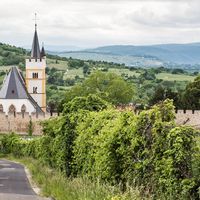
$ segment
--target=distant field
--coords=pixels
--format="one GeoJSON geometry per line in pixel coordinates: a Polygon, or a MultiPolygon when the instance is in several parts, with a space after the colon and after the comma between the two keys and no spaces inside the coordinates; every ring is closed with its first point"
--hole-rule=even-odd
{"type": "MultiPolygon", "coordinates": [[[[64,77],[65,81],[68,78],[73,79],[77,76],[81,77],[79,78],[84,78],[83,71],[83,69],[82,68],[76,69],[68,69],[68,65],[67,61],[61,61],[59,60],[57,64],[56,61],[51,59],[48,59],[47,62],[47,66],[50,68],[54,67],[60,70],[62,70],[66,71],[64,77]]],[[[196,76],[192,76],[183,74],[178,74],[164,73],[160,73],[156,75],[156,76],[157,79],[161,79],[165,81],[192,81],[194,80],[196,76]]],[[[121,68],[122,69],[114,68],[109,68],[108,72],[112,72],[117,74],[120,75],[124,74],[130,76],[134,76],[139,77],[140,73],[135,71],[130,71],[129,69],[121,68]]],[[[10,66],[0,66],[0,71],[6,71],[10,69],[12,67],[10,66]]],[[[3,77],[0,77],[0,82],[1,82],[3,77]]]]}
{"type": "Polygon", "coordinates": [[[67,90],[72,88],[72,86],[58,86],[58,90],[59,89],[67,90]]]}
{"type": "Polygon", "coordinates": [[[157,79],[160,79],[168,81],[192,81],[194,80],[196,76],[193,76],[181,74],[176,74],[164,73],[160,73],[156,75],[157,79]]]}
{"type": "MultiPolygon", "coordinates": [[[[83,71],[83,69],[81,68],[77,69],[71,69],[66,71],[65,74],[64,79],[70,78],[72,78],[70,79],[75,78],[75,76],[79,76],[80,78],[84,78],[83,71]]],[[[127,74],[129,76],[135,76],[137,77],[141,74],[136,72],[137,71],[131,71],[128,69],[123,69],[111,68],[107,71],[114,73],[119,74],[117,75],[127,74]]]]}
{"type": "Polygon", "coordinates": [[[69,52],[57,54],[62,57],[64,57],[70,58],[70,57],[83,60],[87,60],[102,61],[112,62],[117,63],[124,64],[127,66],[132,66],[145,67],[143,66],[152,67],[156,67],[163,66],[163,62],[159,60],[154,58],[150,58],[141,56],[127,55],[121,55],[109,54],[93,52],[87,52],[82,51],[78,52],[69,52]]]}
{"type": "Polygon", "coordinates": [[[121,69],[111,68],[110,67],[109,72],[111,72],[115,73],[119,75],[123,74],[127,74],[129,76],[135,76],[137,77],[141,74],[136,72],[137,71],[131,71],[128,69],[121,69]]]}
{"type": "Polygon", "coordinates": [[[68,65],[67,61],[59,61],[61,60],[57,61],[57,64],[56,61],[51,59],[47,59],[47,67],[52,68],[53,68],[53,67],[58,69],[61,70],[67,70],[68,69],[68,65]]]}
{"type": "Polygon", "coordinates": [[[84,78],[83,71],[83,69],[81,68],[77,69],[71,69],[66,71],[64,77],[65,81],[67,78],[72,79],[76,77],[74,76],[79,76],[80,78],[84,78]]]}
{"type": "Polygon", "coordinates": [[[0,71],[5,71],[9,70],[12,66],[0,66],[0,71]]]}

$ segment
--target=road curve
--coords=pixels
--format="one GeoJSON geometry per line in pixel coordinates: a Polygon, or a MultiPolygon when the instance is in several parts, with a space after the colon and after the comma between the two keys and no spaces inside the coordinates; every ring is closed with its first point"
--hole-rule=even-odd
{"type": "Polygon", "coordinates": [[[0,200],[47,200],[46,198],[42,198],[40,197],[33,191],[26,175],[24,167],[20,164],[5,160],[0,160],[0,200]]]}

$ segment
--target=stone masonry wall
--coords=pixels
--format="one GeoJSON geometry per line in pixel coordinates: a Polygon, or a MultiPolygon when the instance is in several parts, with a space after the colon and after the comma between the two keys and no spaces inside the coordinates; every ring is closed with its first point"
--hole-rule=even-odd
{"type": "MultiPolygon", "coordinates": [[[[7,133],[14,132],[23,135],[27,135],[28,131],[28,127],[31,119],[33,126],[33,135],[42,135],[42,128],[40,124],[41,121],[49,119],[49,118],[57,116],[57,114],[53,112],[53,116],[50,116],[50,113],[46,113],[43,115],[36,115],[36,113],[32,113],[30,116],[28,113],[24,113],[24,115],[21,113],[16,113],[15,117],[14,114],[10,114],[6,115],[5,113],[1,112],[0,113],[0,133],[7,133]]],[[[187,125],[200,129],[200,110],[194,110],[196,111],[188,110],[178,110],[176,113],[176,123],[179,125],[187,125]]]]}
{"type": "MultiPolygon", "coordinates": [[[[181,125],[186,125],[191,126],[195,128],[200,129],[200,110],[177,110],[176,113],[176,120],[175,118],[176,124],[181,125]]],[[[117,109],[121,111],[126,110],[126,109],[131,110],[136,113],[139,113],[140,111],[136,109],[135,108],[135,107],[131,105],[129,106],[118,106],[117,109]]]]}
{"type": "Polygon", "coordinates": [[[180,125],[188,125],[193,127],[196,128],[200,129],[200,110],[193,110],[195,111],[189,110],[178,110],[176,113],[176,123],[180,125]]]}
{"type": "Polygon", "coordinates": [[[23,113],[10,114],[6,115],[5,113],[1,112],[0,113],[0,133],[6,133],[15,132],[22,135],[27,135],[28,131],[28,128],[31,120],[33,124],[33,135],[42,135],[42,128],[40,124],[41,121],[48,119],[57,115],[58,114],[54,114],[51,117],[49,113],[45,113],[44,115],[36,115],[34,112],[31,116],[27,113],[21,114],[23,113]]]}

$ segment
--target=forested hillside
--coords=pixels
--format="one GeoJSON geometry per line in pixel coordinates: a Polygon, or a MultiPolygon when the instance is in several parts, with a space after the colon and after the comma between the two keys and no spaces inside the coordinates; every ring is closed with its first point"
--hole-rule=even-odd
{"type": "Polygon", "coordinates": [[[140,67],[159,67],[161,66],[177,68],[177,67],[182,68],[189,70],[200,69],[200,56],[199,58],[200,52],[200,43],[191,43],[189,44],[171,44],[149,45],[138,46],[130,45],[117,45],[105,46],[92,49],[88,49],[80,51],[72,51],[56,53],[58,55],[69,57],[77,58],[85,60],[91,59],[96,61],[101,60],[107,61],[111,62],[124,63],[129,66],[140,67]]]}
{"type": "Polygon", "coordinates": [[[27,53],[25,49],[15,47],[15,46],[8,45],[0,43],[0,66],[17,65],[21,65],[19,66],[23,65],[24,61],[24,57],[25,57],[27,53]]]}

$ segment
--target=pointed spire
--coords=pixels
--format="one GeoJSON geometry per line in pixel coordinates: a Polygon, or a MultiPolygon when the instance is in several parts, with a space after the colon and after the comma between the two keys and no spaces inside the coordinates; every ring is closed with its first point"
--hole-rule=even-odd
{"type": "Polygon", "coordinates": [[[44,42],[42,45],[41,53],[40,54],[41,58],[45,57],[46,55],[44,47],[44,42]]]}
{"type": "Polygon", "coordinates": [[[35,31],[33,40],[31,54],[31,58],[38,59],[40,59],[40,49],[38,37],[37,30],[37,20],[36,22],[37,18],[37,14],[35,12],[35,31]]]}

